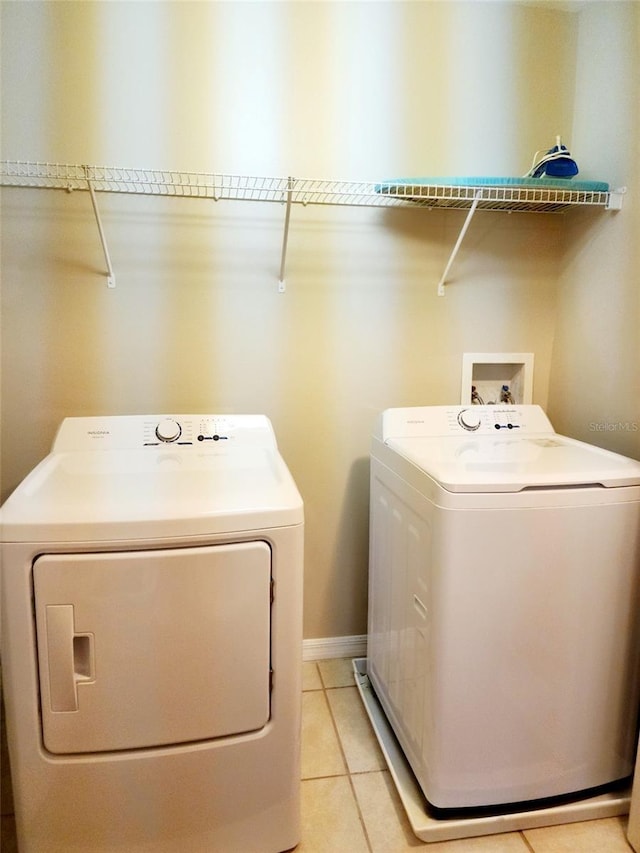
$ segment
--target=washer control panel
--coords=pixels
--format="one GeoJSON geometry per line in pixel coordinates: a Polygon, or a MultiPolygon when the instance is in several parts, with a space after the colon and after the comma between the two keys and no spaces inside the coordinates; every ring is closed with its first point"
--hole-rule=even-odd
{"type": "Polygon", "coordinates": [[[263,415],[183,415],[161,414],[102,417],[90,417],[68,418],[63,421],[54,442],[53,450],[60,452],[100,449],[116,450],[120,449],[161,448],[169,446],[177,448],[196,448],[229,446],[233,444],[276,448],[275,435],[269,419],[263,415]]]}
{"type": "Polygon", "coordinates": [[[416,436],[494,435],[498,433],[520,434],[527,433],[544,434],[555,433],[552,426],[543,410],[538,405],[469,405],[465,406],[441,406],[389,409],[383,412],[378,434],[383,440],[416,436]]]}
{"type": "Polygon", "coordinates": [[[156,446],[164,444],[189,445],[199,445],[210,442],[219,442],[240,441],[244,443],[254,443],[250,437],[256,438],[256,433],[270,432],[270,426],[263,416],[245,416],[204,415],[200,416],[186,416],[164,417],[157,421],[151,419],[145,420],[144,435],[144,446],[156,446]]]}
{"type": "MultiPolygon", "coordinates": [[[[457,423],[463,430],[471,432],[482,431],[518,430],[527,427],[527,417],[517,408],[511,407],[481,406],[474,405],[459,410],[456,417],[457,423]]],[[[453,423],[453,432],[457,432],[453,423]]]]}
{"type": "Polygon", "coordinates": [[[154,446],[160,444],[168,444],[191,445],[195,443],[225,441],[233,438],[238,433],[238,427],[234,419],[227,416],[206,415],[199,417],[180,416],[163,418],[155,424],[153,420],[145,421],[144,438],[144,446],[154,446]]]}

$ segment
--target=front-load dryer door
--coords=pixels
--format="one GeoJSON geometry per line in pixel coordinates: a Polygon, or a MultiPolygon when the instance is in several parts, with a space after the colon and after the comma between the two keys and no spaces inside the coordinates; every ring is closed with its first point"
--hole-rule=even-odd
{"type": "Polygon", "coordinates": [[[62,754],[109,751],[193,742],[257,730],[264,726],[270,717],[270,656],[271,550],[267,543],[260,541],[204,547],[150,551],[39,556],[33,566],[44,748],[53,753],[62,754]]]}

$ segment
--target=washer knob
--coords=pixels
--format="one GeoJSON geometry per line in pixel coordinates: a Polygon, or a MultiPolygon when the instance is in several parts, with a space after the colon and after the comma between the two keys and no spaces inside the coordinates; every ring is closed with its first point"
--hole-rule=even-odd
{"type": "Polygon", "coordinates": [[[464,409],[459,412],[457,420],[464,429],[468,431],[476,431],[480,426],[481,422],[480,413],[471,409],[464,409]]]}
{"type": "Polygon", "coordinates": [[[182,431],[179,423],[172,419],[168,418],[161,421],[156,427],[155,433],[158,439],[168,443],[176,441],[180,436],[182,431]]]}

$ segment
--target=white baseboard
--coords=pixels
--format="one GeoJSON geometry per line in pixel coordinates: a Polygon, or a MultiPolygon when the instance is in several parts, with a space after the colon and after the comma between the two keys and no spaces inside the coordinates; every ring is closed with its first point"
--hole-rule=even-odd
{"type": "Polygon", "coordinates": [[[366,656],[367,640],[367,635],[345,636],[303,640],[303,661],[309,661],[336,658],[352,658],[366,656]]]}

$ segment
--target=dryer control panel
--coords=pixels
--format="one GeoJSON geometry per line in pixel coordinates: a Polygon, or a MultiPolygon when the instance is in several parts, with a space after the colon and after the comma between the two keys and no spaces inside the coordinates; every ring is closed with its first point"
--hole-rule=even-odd
{"type": "Polygon", "coordinates": [[[265,415],[170,414],[137,415],[67,418],[62,422],[53,445],[53,452],[72,452],[84,450],[131,450],[146,447],[165,447],[169,445],[176,448],[203,447],[221,444],[268,447],[276,449],[276,439],[271,423],[265,415]]]}
{"type": "Polygon", "coordinates": [[[383,440],[415,436],[446,436],[471,434],[478,435],[494,435],[500,432],[519,434],[554,434],[554,430],[544,411],[538,405],[470,405],[466,406],[440,406],[387,409],[382,415],[376,434],[383,440]]]}

